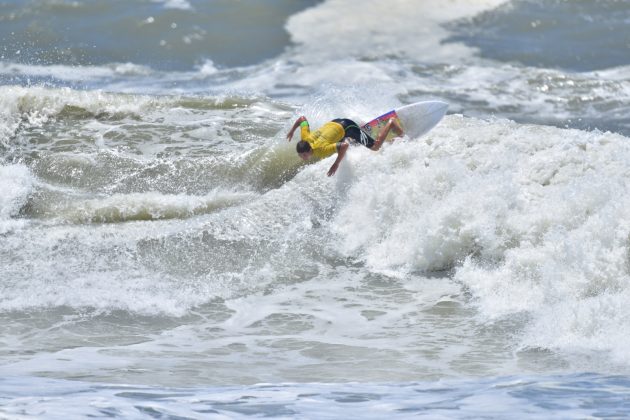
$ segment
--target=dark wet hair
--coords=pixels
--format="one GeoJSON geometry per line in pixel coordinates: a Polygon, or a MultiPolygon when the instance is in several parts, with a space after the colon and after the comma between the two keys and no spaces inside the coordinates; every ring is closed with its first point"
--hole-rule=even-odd
{"type": "Polygon", "coordinates": [[[307,141],[301,140],[296,145],[296,149],[298,154],[308,152],[312,150],[311,146],[307,141]]]}

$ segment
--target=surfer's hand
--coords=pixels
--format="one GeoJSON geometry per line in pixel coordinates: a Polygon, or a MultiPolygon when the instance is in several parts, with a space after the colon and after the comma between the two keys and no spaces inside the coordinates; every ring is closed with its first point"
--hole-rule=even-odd
{"type": "Polygon", "coordinates": [[[306,121],[308,125],[308,123],[306,117],[302,116],[301,115],[294,123],[292,127],[287,135],[287,141],[289,141],[290,142],[296,129],[304,122],[306,121]]]}
{"type": "Polygon", "coordinates": [[[337,144],[337,152],[338,152],[336,160],[330,168],[327,174],[329,177],[335,174],[348,149],[349,145],[346,141],[343,141],[337,144]]]}
{"type": "Polygon", "coordinates": [[[330,168],[327,174],[328,177],[333,176],[336,172],[338,167],[338,163],[336,161],[330,168]]]}

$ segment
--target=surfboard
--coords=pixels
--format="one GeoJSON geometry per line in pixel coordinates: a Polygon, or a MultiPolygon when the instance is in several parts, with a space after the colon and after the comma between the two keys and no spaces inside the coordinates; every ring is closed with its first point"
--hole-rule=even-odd
{"type": "MultiPolygon", "coordinates": [[[[447,103],[439,101],[422,101],[397,108],[386,113],[370,121],[361,127],[362,129],[373,138],[376,139],[378,135],[387,123],[390,118],[396,118],[403,128],[404,134],[413,139],[420,137],[428,132],[438,124],[444,116],[448,107],[447,103]]],[[[387,137],[387,141],[396,136],[392,129],[387,137]]]]}

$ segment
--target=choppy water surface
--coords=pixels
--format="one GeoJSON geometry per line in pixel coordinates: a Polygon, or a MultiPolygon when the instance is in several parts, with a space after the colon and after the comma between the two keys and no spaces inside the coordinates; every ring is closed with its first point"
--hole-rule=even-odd
{"type": "Polygon", "coordinates": [[[471,1],[439,2],[377,1],[268,2],[263,14],[259,2],[168,1],[126,3],[85,1],[7,2],[0,6],[0,323],[1,416],[242,417],[259,414],[280,417],[386,416],[463,418],[519,412],[530,418],[618,417],[624,413],[630,371],[629,249],[630,73],[627,37],[630,1],[471,1]],[[342,115],[362,122],[402,104],[431,99],[449,101],[450,111],[441,124],[422,139],[405,138],[376,153],[353,147],[334,178],[325,177],[330,160],[304,165],[284,136],[296,117],[305,113],[314,125],[342,115]],[[584,42],[576,42],[576,21],[583,22],[584,42]]]}

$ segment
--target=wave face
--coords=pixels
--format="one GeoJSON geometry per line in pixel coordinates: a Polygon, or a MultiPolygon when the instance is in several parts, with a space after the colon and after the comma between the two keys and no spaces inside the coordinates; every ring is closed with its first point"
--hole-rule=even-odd
{"type": "MultiPolygon", "coordinates": [[[[11,2],[0,5],[0,34],[7,49],[0,51],[0,277],[0,370],[20,383],[37,383],[39,377],[92,382],[170,387],[199,387],[294,382],[386,384],[388,396],[402,383],[473,378],[457,387],[456,395],[485,382],[477,377],[556,378],[568,386],[585,371],[629,375],[629,240],[630,82],[626,50],[605,29],[617,28],[621,37],[627,1],[550,2],[543,17],[538,2],[486,0],[470,1],[269,1],[261,14],[259,2],[142,1],[132,5],[86,1],[11,2]],[[450,114],[424,138],[401,138],[377,152],[352,146],[334,178],[325,176],[332,159],[304,164],[285,135],[298,115],[306,115],[313,126],[341,116],[363,122],[403,104],[432,99],[448,102],[450,114]],[[589,43],[572,51],[574,27],[565,15],[570,12],[584,22],[589,43]],[[51,16],[36,34],[27,22],[51,16]],[[76,42],[85,31],[73,24],[95,28],[83,44],[76,42]],[[73,21],[63,33],[52,24],[73,21]],[[113,26],[115,37],[96,36],[113,26]]],[[[595,375],[586,380],[611,391],[613,383],[595,375]]]]}

